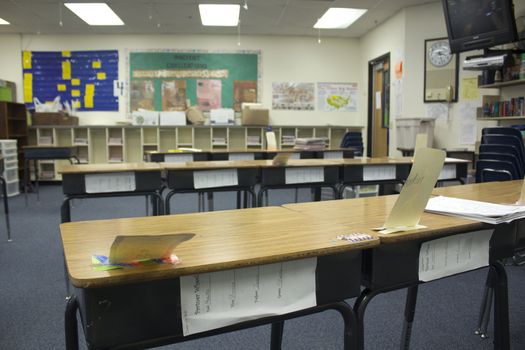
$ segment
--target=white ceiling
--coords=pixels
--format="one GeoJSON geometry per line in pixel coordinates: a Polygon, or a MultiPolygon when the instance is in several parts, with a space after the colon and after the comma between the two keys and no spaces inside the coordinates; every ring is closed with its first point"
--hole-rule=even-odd
{"type": "MultiPolygon", "coordinates": [[[[12,24],[8,26],[0,26],[0,33],[45,34],[237,34],[237,28],[206,27],[201,26],[198,8],[199,3],[234,3],[245,4],[243,0],[105,0],[125,23],[125,26],[109,27],[111,26],[97,27],[89,26],[61,4],[65,1],[51,0],[0,0],[0,17],[12,24]],[[63,26],[58,25],[61,15],[63,26]]],[[[344,7],[365,8],[369,11],[348,29],[329,30],[321,30],[321,36],[352,37],[359,37],[387,19],[403,8],[436,1],[433,0],[265,0],[247,0],[248,10],[241,8],[240,27],[241,35],[286,35],[317,36],[318,32],[312,27],[317,19],[330,7],[344,7]]],[[[98,2],[91,0],[69,0],[69,2],[98,2]]]]}

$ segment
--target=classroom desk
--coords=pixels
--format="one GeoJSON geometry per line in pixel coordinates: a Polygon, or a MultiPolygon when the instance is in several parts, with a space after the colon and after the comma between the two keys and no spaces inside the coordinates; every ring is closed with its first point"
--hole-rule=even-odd
{"type": "MultiPolygon", "coordinates": [[[[237,193],[244,192],[244,207],[248,207],[247,194],[250,194],[252,201],[252,206],[256,207],[256,196],[254,190],[256,184],[259,171],[259,163],[262,161],[203,161],[201,162],[175,163],[161,163],[161,167],[166,170],[167,176],[167,186],[170,191],[166,196],[165,201],[165,210],[168,215],[170,212],[170,202],[173,196],[178,193],[199,193],[199,208],[203,208],[201,193],[208,193],[208,207],[213,211],[213,192],[217,192],[236,191],[237,193]]],[[[237,206],[240,209],[240,199],[238,195],[237,206]]]]}
{"type": "MultiPolygon", "coordinates": [[[[475,168],[476,159],[476,155],[474,151],[470,151],[466,149],[447,149],[449,150],[445,150],[447,158],[448,157],[462,159],[463,159],[467,160],[471,162],[471,168],[475,168]]],[[[409,157],[413,156],[414,150],[413,148],[397,148],[397,150],[401,152],[403,157],[409,157]]]]}
{"type": "Polygon", "coordinates": [[[63,192],[65,196],[61,208],[61,222],[67,222],[71,221],[71,215],[70,200],[77,198],[95,198],[110,197],[133,196],[142,196],[151,197],[153,205],[153,215],[163,215],[163,209],[162,199],[160,192],[162,184],[161,177],[161,166],[157,163],[114,163],[112,164],[90,164],[68,165],[61,167],[58,171],[62,176],[63,192]]]}
{"type": "Polygon", "coordinates": [[[340,182],[340,169],[346,160],[340,159],[289,159],[286,165],[274,165],[271,160],[259,161],[259,165],[261,170],[260,183],[260,188],[258,192],[258,206],[263,206],[263,196],[271,189],[302,188],[311,188],[317,191],[315,200],[320,200],[319,190],[323,187],[328,187],[332,189],[334,194],[334,199],[339,198],[337,186],[340,182]]]}
{"type": "MultiPolygon", "coordinates": [[[[12,241],[11,237],[10,228],[9,214],[8,203],[7,188],[6,181],[1,175],[0,178],[0,182],[2,189],[2,193],[4,205],[4,208],[6,224],[7,236],[8,242],[12,241]]],[[[0,155],[0,174],[4,172],[4,159],[2,155],[0,155]]]]}
{"type": "Polygon", "coordinates": [[[27,206],[27,190],[30,183],[30,163],[33,162],[37,197],[39,201],[38,164],[38,160],[61,160],[59,159],[69,160],[72,164],[72,159],[76,159],[78,164],[78,160],[73,152],[76,147],[62,146],[23,146],[22,148],[24,155],[24,189],[25,203],[27,206]]]}
{"type": "MultiPolygon", "coordinates": [[[[507,287],[505,270],[498,260],[512,255],[516,240],[516,232],[519,222],[495,226],[459,218],[427,213],[423,213],[420,223],[428,227],[422,229],[401,233],[387,234],[378,234],[381,245],[365,253],[362,283],[366,288],[353,306],[358,320],[359,344],[358,349],[364,349],[364,316],[367,305],[377,295],[389,291],[408,287],[407,302],[401,348],[408,348],[417,294],[417,287],[420,282],[418,277],[419,251],[422,243],[446,236],[494,227],[495,231],[490,242],[490,268],[494,275],[495,298],[494,349],[510,349],[508,322],[507,287]]],[[[345,225],[356,232],[371,232],[371,228],[382,226],[398,196],[394,195],[346,200],[304,203],[284,205],[285,208],[328,222],[345,225]]],[[[457,186],[435,189],[433,193],[466,198],[468,193],[472,199],[502,203],[515,201],[520,193],[514,191],[515,186],[510,190],[507,184],[486,183],[481,184],[457,186]]]]}
{"type": "MultiPolygon", "coordinates": [[[[403,183],[408,176],[412,163],[412,157],[386,157],[345,159],[342,163],[344,165],[339,196],[341,197],[345,187],[359,185],[375,185],[403,183]]],[[[447,181],[458,181],[463,184],[464,180],[467,176],[468,161],[460,159],[446,158],[444,166],[438,178],[438,182],[447,181]]]]}
{"type": "Polygon", "coordinates": [[[272,159],[278,153],[292,153],[291,159],[313,159],[311,158],[327,159],[354,158],[354,150],[350,148],[342,149],[341,148],[327,149],[319,151],[305,151],[289,149],[272,150],[252,149],[239,149],[231,148],[226,150],[205,150],[198,152],[188,151],[184,150],[180,152],[169,152],[149,151],[145,152],[145,160],[149,162],[173,162],[175,163],[197,161],[220,161],[255,160],[272,159]]]}
{"type": "Polygon", "coordinates": [[[77,349],[78,343],[76,311],[80,310],[82,325],[89,348],[141,348],[168,344],[273,322],[271,348],[280,350],[283,320],[332,308],[342,313],[345,323],[345,349],[353,349],[355,344],[353,327],[355,322],[352,310],[343,300],[358,295],[360,290],[361,250],[377,246],[378,239],[351,243],[334,239],[347,228],[340,225],[313,220],[279,207],[265,207],[226,211],[150,217],[64,223],[60,228],[70,279],[75,288],[75,295],[69,298],[66,308],[66,339],[67,349],[77,349]],[[305,310],[279,316],[267,317],[184,337],[182,331],[179,277],[183,276],[301,259],[317,257],[316,280],[317,306],[305,310]],[[107,255],[112,242],[117,235],[157,235],[194,232],[195,237],[179,245],[174,251],[182,261],[179,265],[163,265],[107,271],[94,271],[91,267],[91,256],[94,252],[107,255]]]}

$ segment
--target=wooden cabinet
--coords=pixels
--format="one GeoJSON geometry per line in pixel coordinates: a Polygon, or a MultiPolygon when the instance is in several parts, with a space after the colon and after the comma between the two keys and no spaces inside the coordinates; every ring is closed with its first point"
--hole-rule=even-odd
{"type": "MultiPolygon", "coordinates": [[[[169,150],[183,147],[220,150],[241,149],[265,149],[265,126],[158,126],[34,126],[29,129],[29,136],[30,144],[35,145],[76,146],[77,155],[81,163],[141,162],[144,158],[144,153],[148,151],[160,151],[165,152],[169,150]]],[[[338,148],[346,131],[363,131],[361,126],[350,127],[346,126],[273,126],[279,148],[292,148],[296,137],[323,137],[328,140],[330,148],[338,148]]],[[[40,164],[41,178],[61,180],[56,170],[59,161],[50,160],[40,164]]]]}
{"type": "Polygon", "coordinates": [[[0,102],[0,139],[13,139],[17,140],[18,154],[18,163],[19,178],[22,178],[24,167],[24,161],[22,147],[28,144],[27,114],[26,109],[24,104],[8,102],[0,102]]]}

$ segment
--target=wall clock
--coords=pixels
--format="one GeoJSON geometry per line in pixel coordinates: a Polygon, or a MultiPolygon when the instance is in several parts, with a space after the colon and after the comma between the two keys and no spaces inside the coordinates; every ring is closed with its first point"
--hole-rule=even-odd
{"type": "Polygon", "coordinates": [[[457,102],[458,91],[458,75],[459,59],[458,55],[452,53],[449,45],[448,38],[438,38],[436,39],[429,39],[425,40],[424,94],[424,102],[457,102]]]}

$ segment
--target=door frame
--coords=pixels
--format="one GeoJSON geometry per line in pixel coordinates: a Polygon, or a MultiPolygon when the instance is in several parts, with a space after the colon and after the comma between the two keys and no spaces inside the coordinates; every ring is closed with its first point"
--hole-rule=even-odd
{"type": "MultiPolygon", "coordinates": [[[[373,102],[374,88],[373,84],[374,76],[374,71],[373,69],[375,64],[388,60],[389,66],[389,75],[391,70],[390,59],[390,52],[380,56],[373,59],[368,62],[368,106],[367,129],[367,156],[370,157],[372,156],[373,120],[374,116],[374,109],[373,102]]],[[[388,127],[387,134],[387,156],[389,154],[390,130],[388,127]]],[[[384,91],[384,79],[383,82],[383,87],[382,91],[384,91]]],[[[382,99],[384,98],[384,94],[382,94],[382,99]]]]}

